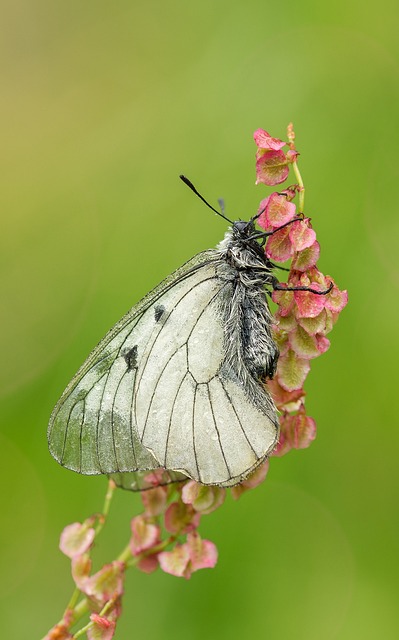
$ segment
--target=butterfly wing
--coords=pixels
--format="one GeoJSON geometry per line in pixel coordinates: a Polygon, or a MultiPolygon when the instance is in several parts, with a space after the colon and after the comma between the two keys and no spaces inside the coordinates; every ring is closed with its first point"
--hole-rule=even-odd
{"type": "Polygon", "coordinates": [[[231,278],[220,277],[220,257],[216,251],[207,251],[198,255],[164,281],[131,310],[106,336],[88,358],[62,396],[51,416],[48,433],[51,454],[64,466],[84,474],[123,474],[163,467],[173,473],[172,480],[188,476],[205,484],[234,485],[253,470],[276,445],[278,430],[271,400],[256,382],[256,394],[250,393],[226,363],[225,307],[233,285],[231,278]]]}
{"type": "Polygon", "coordinates": [[[156,335],[163,322],[162,315],[166,305],[172,307],[185,293],[202,280],[214,276],[213,261],[215,252],[203,252],[195,257],[162,282],[127,313],[108,333],[89,356],[66,389],[52,412],[48,429],[48,441],[51,454],[62,466],[86,475],[154,469],[160,466],[158,462],[141,443],[137,433],[133,411],[134,396],[137,385],[137,363],[141,360],[143,347],[156,335]]]}

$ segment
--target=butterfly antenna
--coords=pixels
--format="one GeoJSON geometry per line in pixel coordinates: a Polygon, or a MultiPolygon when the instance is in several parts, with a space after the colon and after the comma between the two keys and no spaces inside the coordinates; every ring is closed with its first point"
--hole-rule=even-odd
{"type": "Polygon", "coordinates": [[[215,209],[197,190],[193,184],[186,176],[183,175],[179,175],[180,179],[203,201],[211,210],[231,224],[235,223],[229,219],[222,213],[215,209]]]}

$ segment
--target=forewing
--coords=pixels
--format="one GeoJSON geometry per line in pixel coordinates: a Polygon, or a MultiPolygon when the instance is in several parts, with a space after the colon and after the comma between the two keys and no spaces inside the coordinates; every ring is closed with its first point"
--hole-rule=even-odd
{"type": "MultiPolygon", "coordinates": [[[[215,252],[209,251],[198,255],[164,281],[131,310],[105,337],[88,358],[65,391],[52,413],[48,430],[48,438],[50,451],[57,461],[65,467],[84,474],[106,474],[154,469],[160,466],[158,460],[141,443],[137,431],[134,412],[136,391],[138,387],[138,370],[142,371],[145,355],[158,337],[170,316],[190,292],[202,287],[204,283],[215,282],[215,252]]],[[[146,368],[145,377],[156,377],[158,370],[146,368]]]]}

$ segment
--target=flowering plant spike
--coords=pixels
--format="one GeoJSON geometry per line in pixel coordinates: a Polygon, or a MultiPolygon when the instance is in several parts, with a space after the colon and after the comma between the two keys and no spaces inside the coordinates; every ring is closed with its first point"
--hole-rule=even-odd
{"type": "MultiPolygon", "coordinates": [[[[263,482],[269,469],[269,459],[265,460],[253,473],[231,489],[215,486],[207,486],[162,469],[132,474],[119,485],[128,488],[133,474],[147,489],[141,493],[143,512],[132,518],[130,539],[119,555],[96,572],[92,571],[91,555],[97,538],[105,523],[116,487],[114,480],[110,479],[102,513],[91,516],[82,523],[67,525],[61,534],[60,549],[71,561],[71,571],[75,589],[60,621],[41,640],[68,640],[85,636],[90,640],[111,640],[115,635],[117,622],[122,612],[125,573],[131,566],[148,574],[159,569],[174,576],[189,579],[197,570],[215,567],[218,553],[214,543],[201,537],[198,530],[202,517],[213,512],[222,505],[229,490],[234,500],[263,482]],[[76,631],[71,631],[85,615],[87,622],[76,631]]],[[[278,308],[274,315],[273,336],[280,352],[275,376],[265,382],[279,411],[280,437],[272,455],[282,456],[292,449],[307,448],[316,436],[316,421],[306,413],[304,383],[310,369],[311,360],[328,350],[330,344],[327,334],[331,331],[348,299],[347,292],[339,290],[331,276],[324,276],[316,266],[321,250],[310,218],[304,215],[304,185],[299,171],[294,129],[291,123],[287,131],[287,143],[272,136],[262,128],[255,131],[256,155],[256,183],[272,186],[285,182],[292,166],[297,183],[263,197],[258,210],[258,224],[267,234],[265,249],[267,259],[279,262],[290,260],[287,282],[278,284],[271,295],[278,308]]]]}

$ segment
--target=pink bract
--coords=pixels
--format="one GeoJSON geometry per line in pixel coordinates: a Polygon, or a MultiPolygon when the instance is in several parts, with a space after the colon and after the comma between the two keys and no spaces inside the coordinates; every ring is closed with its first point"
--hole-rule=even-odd
{"type": "Polygon", "coordinates": [[[263,183],[270,186],[273,186],[284,182],[288,175],[289,171],[286,157],[283,151],[279,151],[269,150],[271,151],[260,150],[257,155],[256,168],[256,184],[263,183]]]}
{"type": "Polygon", "coordinates": [[[294,255],[294,250],[289,233],[290,233],[289,226],[279,229],[268,238],[265,251],[268,257],[279,262],[284,262],[289,259],[294,255]]]}
{"type": "Polygon", "coordinates": [[[89,549],[95,537],[95,530],[86,523],[74,523],[65,527],[61,534],[59,547],[62,552],[69,557],[73,558],[80,555],[89,549]]]}
{"type": "Polygon", "coordinates": [[[261,201],[258,212],[264,211],[258,219],[258,223],[261,228],[268,229],[276,228],[284,224],[290,220],[295,216],[296,207],[295,204],[287,200],[286,196],[280,194],[276,192],[261,201]]]}
{"type": "Polygon", "coordinates": [[[98,606],[103,606],[106,602],[123,594],[123,587],[125,566],[123,562],[115,561],[105,565],[85,582],[84,589],[84,593],[92,599],[98,606]]]}
{"type": "Polygon", "coordinates": [[[166,506],[167,500],[168,490],[166,486],[160,486],[155,488],[146,490],[141,493],[141,497],[145,510],[146,514],[154,516],[159,515],[164,512],[166,506]]]}
{"type": "Polygon", "coordinates": [[[260,464],[257,468],[249,477],[244,480],[239,484],[231,488],[231,494],[234,500],[238,500],[242,494],[256,487],[262,483],[265,479],[269,469],[269,459],[260,464]]]}
{"type": "Polygon", "coordinates": [[[135,516],[131,521],[131,526],[132,534],[130,542],[130,548],[133,555],[136,556],[140,555],[144,551],[150,549],[159,543],[161,538],[160,537],[161,532],[159,525],[150,524],[144,515],[135,516]]]}
{"type": "Polygon", "coordinates": [[[198,527],[201,519],[201,514],[195,511],[191,504],[185,504],[180,501],[171,503],[165,513],[165,527],[168,532],[174,534],[186,533],[192,531],[198,527]]]}
{"type": "Polygon", "coordinates": [[[293,258],[291,265],[291,269],[299,271],[304,272],[311,268],[315,266],[319,258],[320,254],[320,245],[316,240],[312,245],[296,253],[293,258]]]}
{"type": "Polygon", "coordinates": [[[293,448],[299,449],[308,448],[316,436],[316,424],[313,418],[306,415],[304,407],[296,415],[288,416],[285,423],[285,436],[293,448]]]}
{"type": "Polygon", "coordinates": [[[286,143],[279,139],[273,137],[266,131],[262,129],[257,129],[253,135],[254,140],[258,148],[265,149],[280,150],[286,143]]]}
{"type": "Polygon", "coordinates": [[[160,566],[163,571],[177,577],[187,577],[185,575],[190,559],[189,551],[186,544],[181,545],[176,545],[174,549],[170,551],[166,551],[159,553],[158,557],[160,566]]]}
{"type": "Polygon", "coordinates": [[[287,391],[292,391],[301,389],[308,373],[310,369],[309,359],[304,358],[300,358],[291,348],[286,354],[279,359],[278,364],[277,375],[279,384],[287,391]]]}
{"type": "Polygon", "coordinates": [[[290,239],[294,249],[294,251],[298,252],[310,247],[314,244],[316,240],[316,236],[315,232],[309,225],[309,219],[305,219],[300,221],[296,221],[289,225],[289,233],[290,239]]]}
{"type": "Polygon", "coordinates": [[[88,640],[112,640],[115,634],[116,624],[114,620],[111,620],[104,616],[100,616],[94,612],[90,617],[91,621],[94,623],[93,626],[88,629],[87,634],[88,640]]]}
{"type": "Polygon", "coordinates": [[[194,532],[187,535],[187,542],[181,545],[177,545],[172,551],[161,552],[158,557],[161,568],[166,572],[179,577],[190,578],[193,572],[205,568],[213,568],[217,561],[217,550],[214,544],[207,540],[202,540],[198,533],[194,532]]]}
{"type": "Polygon", "coordinates": [[[202,514],[208,514],[217,509],[224,502],[226,491],[222,488],[214,486],[204,486],[194,481],[190,481],[184,485],[182,491],[182,501],[186,504],[191,504],[194,510],[202,514]]]}

